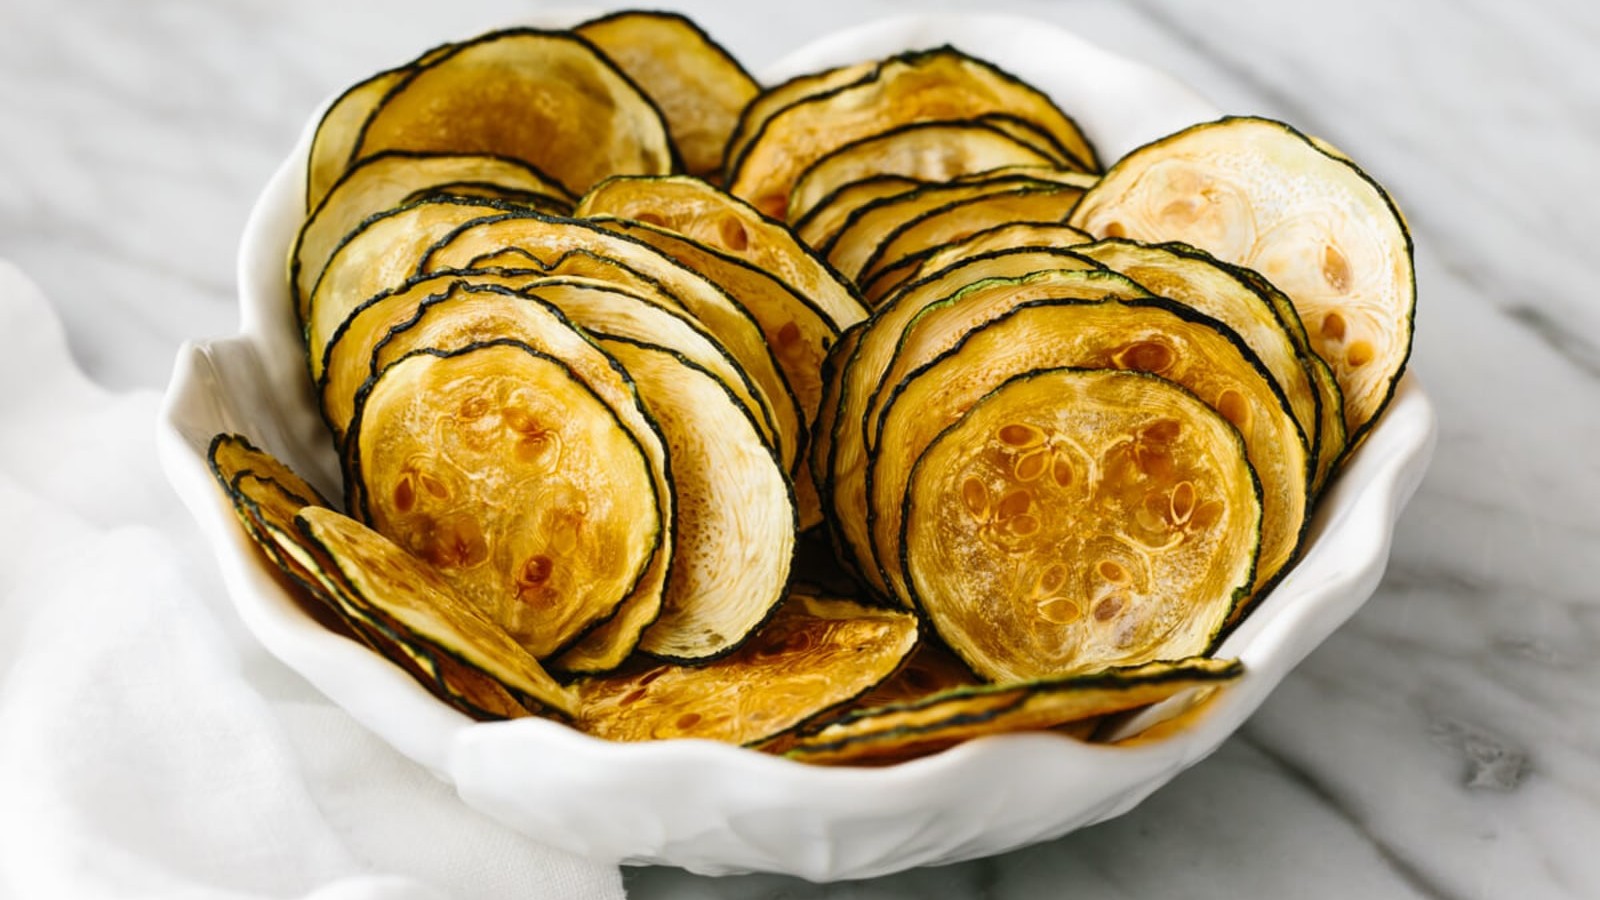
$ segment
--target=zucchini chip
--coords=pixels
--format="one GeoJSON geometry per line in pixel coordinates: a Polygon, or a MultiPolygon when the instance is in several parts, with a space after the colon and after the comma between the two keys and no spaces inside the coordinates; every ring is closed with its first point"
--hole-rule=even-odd
{"type": "Polygon", "coordinates": [[[338,180],[302,226],[290,255],[290,283],[298,308],[302,308],[323,269],[339,242],[370,216],[438,193],[478,196],[488,193],[492,199],[506,199],[507,192],[525,203],[532,197],[543,198],[563,211],[575,201],[558,185],[522,161],[479,155],[405,153],[396,151],[370,157],[348,171],[338,180]]]}
{"type": "Polygon", "coordinates": [[[653,304],[681,312],[684,308],[673,293],[657,279],[642,273],[617,260],[580,248],[566,251],[547,263],[524,248],[512,247],[484,254],[469,261],[458,270],[439,270],[443,272],[459,271],[464,274],[485,271],[520,276],[534,274],[547,277],[579,277],[605,282],[653,304]]]}
{"type": "Polygon", "coordinates": [[[389,640],[426,655],[443,654],[499,683],[521,702],[564,717],[575,717],[579,709],[576,695],[556,683],[514,639],[456,591],[432,568],[377,532],[335,511],[309,506],[296,515],[294,535],[274,528],[271,532],[283,550],[317,576],[327,590],[389,640]]]}
{"type": "Polygon", "coordinates": [[[856,82],[870,75],[879,63],[870,60],[797,76],[764,91],[750,101],[741,113],[724,151],[722,172],[726,181],[732,162],[740,156],[750,141],[761,131],[767,120],[780,111],[808,97],[819,95],[856,82]]]}
{"type": "Polygon", "coordinates": [[[859,275],[882,241],[901,226],[927,213],[960,201],[971,200],[1020,188],[1049,188],[1057,185],[1025,178],[1009,177],[979,182],[926,185],[908,192],[888,196],[863,205],[856,209],[829,241],[818,249],[845,276],[853,279],[859,275]]]}
{"type": "MultiPolygon", "coordinates": [[[[907,276],[905,284],[910,284],[969,259],[999,251],[1072,248],[1079,244],[1088,243],[1094,239],[1083,231],[1061,223],[1020,222],[1001,225],[979,231],[927,254],[919,259],[913,272],[907,276]]],[[[886,298],[898,290],[900,286],[880,289],[886,298]]]]}
{"type": "MultiPolygon", "coordinates": [[[[1097,178],[1089,164],[1063,147],[1058,140],[1042,127],[1020,116],[1004,113],[989,113],[977,117],[972,121],[994,128],[1035,149],[1050,159],[1049,168],[1070,172],[1092,181],[1097,178]]],[[[1011,166],[1000,166],[995,168],[1033,168],[1026,164],[1016,164],[1011,166]]]]}
{"type": "Polygon", "coordinates": [[[332,506],[316,489],[275,456],[258,448],[242,435],[222,433],[215,436],[209,445],[207,454],[208,464],[214,476],[225,492],[233,494],[233,483],[240,474],[249,473],[271,480],[291,494],[305,499],[305,504],[332,506]]]}
{"type": "Polygon", "coordinates": [[[1232,271],[1202,251],[1180,244],[1146,245],[1122,239],[1110,239],[1074,247],[1075,251],[1129,278],[1151,292],[1183,304],[1223,323],[1236,333],[1264,365],[1283,392],[1312,449],[1314,462],[1325,451],[1320,434],[1320,399],[1309,368],[1281,318],[1269,302],[1232,271]]]}
{"type": "Polygon", "coordinates": [[[831,320],[839,331],[866,317],[867,310],[846,283],[815,252],[797,240],[785,226],[767,218],[745,202],[698,179],[682,176],[649,178],[615,177],[599,184],[580,201],[575,216],[614,216],[668,229],[744,261],[772,275],[796,291],[831,320]]]}
{"type": "Polygon", "coordinates": [[[835,352],[835,376],[840,382],[837,405],[829,432],[824,481],[818,483],[841,545],[867,584],[880,595],[890,595],[889,587],[874,561],[867,525],[866,469],[869,438],[865,424],[906,327],[928,306],[956,295],[968,286],[989,279],[1015,278],[1038,272],[1097,269],[1097,264],[1061,250],[998,252],[972,258],[913,285],[880,310],[860,334],[854,349],[847,355],[835,352]]]}
{"type": "Polygon", "coordinates": [[[1194,658],[1035,681],[957,688],[914,701],[855,712],[813,733],[803,734],[787,753],[792,759],[819,764],[884,765],[934,753],[971,739],[997,734],[1054,729],[1063,725],[1154,704],[1191,689],[1213,689],[1238,679],[1244,672],[1237,660],[1194,658]]]}
{"type": "Polygon", "coordinates": [[[1054,160],[1047,154],[987,121],[918,121],[845,144],[820,157],[800,174],[789,197],[787,214],[791,221],[799,218],[840,187],[875,175],[895,175],[926,182],[945,182],[959,176],[1006,166],[1053,166],[1054,160]]]}
{"type": "Polygon", "coordinates": [[[845,185],[833,191],[798,218],[791,220],[794,232],[807,246],[820,249],[828,245],[857,210],[877,200],[906,193],[922,186],[921,182],[906,177],[885,175],[866,178],[845,185]]]}
{"type": "Polygon", "coordinates": [[[1237,432],[1224,417],[1172,382],[1137,371],[1051,369],[1018,374],[987,395],[929,445],[911,472],[902,508],[902,568],[917,607],[925,612],[940,637],[980,675],[994,681],[1036,679],[1203,654],[1251,587],[1261,530],[1261,490],[1237,432]]]}
{"type": "Polygon", "coordinates": [[[1095,167],[1095,154],[1075,123],[1042,93],[997,68],[948,46],[891,57],[878,65],[871,74],[854,83],[800,100],[772,115],[726,171],[730,191],[777,218],[783,218],[794,181],[808,166],[838,146],[915,121],[973,118],[989,113],[1017,114],[1042,128],[1075,156],[1095,167]]]}
{"type": "Polygon", "coordinates": [[[902,224],[883,238],[853,277],[859,283],[865,283],[885,268],[920,253],[932,251],[989,228],[1019,222],[1056,222],[1066,218],[1083,194],[1079,189],[1061,185],[1019,187],[965,200],[959,200],[928,211],[902,224]]]}
{"type": "Polygon", "coordinates": [[[460,197],[434,197],[369,217],[357,230],[346,236],[331,256],[306,303],[303,320],[313,381],[320,376],[323,357],[334,332],[362,303],[409,280],[428,248],[463,224],[481,218],[506,214],[504,205],[492,200],[460,197]]]}
{"type": "MultiPolygon", "coordinates": [[[[1255,586],[1258,591],[1268,586],[1297,553],[1308,515],[1309,449],[1282,394],[1258,360],[1224,324],[1162,297],[1140,300],[1038,300],[1018,305],[974,327],[953,347],[887,391],[867,480],[872,537],[899,597],[905,585],[894,567],[901,558],[901,517],[912,464],[940,431],[956,421],[980,399],[1015,375],[1032,370],[1067,366],[1100,369],[1131,369],[1153,374],[1184,387],[1237,428],[1263,490],[1262,534],[1255,586]]],[[[1163,457],[1147,459],[1153,474],[1168,463],[1163,457]]],[[[948,306],[948,315],[960,315],[963,306],[948,306]]]]}
{"type": "Polygon", "coordinates": [[[583,221],[524,212],[478,221],[444,237],[426,254],[418,268],[419,274],[458,268],[483,255],[517,247],[539,259],[555,258],[578,248],[614,259],[641,273],[656,279],[729,350],[767,399],[780,438],[779,449],[786,467],[791,467],[804,443],[806,425],[796,398],[756,320],[740,302],[705,277],[642,242],[583,221]]]}
{"type": "Polygon", "coordinates": [[[586,22],[573,30],[594,44],[646,93],[663,113],[673,141],[689,174],[705,177],[720,173],[723,149],[743,109],[761,91],[757,81],[728,53],[686,17],[666,12],[624,11],[586,22]]]}
{"type": "Polygon", "coordinates": [[[661,496],[644,451],[613,410],[563,362],[514,341],[493,341],[450,352],[422,349],[390,365],[364,388],[350,429],[347,482],[362,486],[354,509],[358,516],[436,570],[458,591],[539,659],[555,654],[613,615],[648,572],[665,533],[661,496]]]}
{"type": "Polygon", "coordinates": [[[1290,297],[1310,333],[1312,346],[1332,366],[1343,394],[1350,443],[1355,443],[1389,401],[1411,351],[1415,288],[1411,240],[1396,206],[1379,185],[1343,156],[1278,121],[1231,117],[1193,127],[1147,145],[1125,156],[1085,198],[1070,222],[1098,236],[1187,242],[1225,261],[1255,269],[1290,297]]]}
{"type": "Polygon", "coordinates": [[[402,150],[493,154],[525,160],[577,195],[610,174],[659,174],[675,169],[675,153],[661,112],[606,58],[585,40],[566,32],[513,29],[489,33],[456,46],[418,65],[390,90],[364,123],[350,164],[386,150],[402,150]]]}
{"type": "Polygon", "coordinates": [[[658,657],[682,661],[709,659],[732,650],[754,631],[780,601],[789,576],[796,538],[796,512],[789,483],[774,451],[764,443],[755,422],[728,389],[710,373],[668,349],[619,337],[598,337],[599,343],[632,374],[644,403],[659,424],[670,451],[672,481],[680,514],[673,549],[673,564],[660,617],[645,633],[639,648],[658,657]]]}
{"type": "Polygon", "coordinates": [[[849,600],[791,596],[759,633],[737,652],[708,665],[690,668],[669,664],[654,665],[619,675],[581,681],[574,686],[583,702],[578,728],[610,740],[633,741],[674,738],[702,738],[747,745],[769,740],[868,691],[893,673],[911,652],[918,636],[916,619],[907,613],[864,607],[849,600]]]}

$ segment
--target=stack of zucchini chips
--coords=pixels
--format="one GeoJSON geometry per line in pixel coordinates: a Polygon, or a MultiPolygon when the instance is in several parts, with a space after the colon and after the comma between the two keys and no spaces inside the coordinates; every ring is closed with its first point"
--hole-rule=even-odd
{"type": "Polygon", "coordinates": [[[607,739],[712,738],[818,763],[878,764],[913,758],[989,733],[1050,729],[1090,741],[1112,715],[1240,677],[1240,664],[1207,655],[1297,558],[1316,498],[1386,406],[1409,354],[1414,290],[1409,238],[1387,194],[1337,151],[1276,121],[1235,117],[1196,126],[1135,150],[1104,171],[1093,145],[1050,98],[994,65],[945,46],[808,74],[765,90],[696,26],[677,15],[621,12],[566,31],[512,29],[437,48],[347,89],[324,115],[307,158],[306,217],[290,257],[288,290],[305,333],[308,371],[345,474],[343,511],[242,435],[218,435],[211,462],[246,528],[330,627],[370,646],[455,708],[482,720],[539,714],[607,739]]]}

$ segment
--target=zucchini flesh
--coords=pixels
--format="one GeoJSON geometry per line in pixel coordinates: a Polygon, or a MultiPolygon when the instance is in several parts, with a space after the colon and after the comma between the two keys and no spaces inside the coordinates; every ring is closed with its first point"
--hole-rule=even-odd
{"type": "Polygon", "coordinates": [[[796,177],[808,166],[834,148],[900,124],[923,120],[972,118],[994,112],[1020,115],[1044,129],[1080,158],[1093,163],[1094,152],[1075,124],[1047,96],[990,65],[947,47],[899,55],[880,62],[871,74],[858,82],[801,100],[772,115],[726,172],[731,193],[749,199],[756,207],[781,218],[796,177]]]}
{"type": "Polygon", "coordinates": [[[528,250],[518,247],[510,247],[483,254],[468,261],[457,270],[439,270],[467,272],[502,272],[514,275],[536,274],[549,277],[579,277],[603,281],[657,305],[681,312],[684,308],[673,293],[657,279],[640,272],[617,260],[580,247],[558,254],[548,263],[528,250]]]}
{"type": "Polygon", "coordinates": [[[660,617],[646,630],[638,646],[648,654],[681,661],[702,660],[725,654],[743,642],[780,602],[789,576],[797,532],[794,500],[784,470],[749,415],[722,383],[678,354],[658,346],[617,337],[599,337],[599,344],[619,361],[634,378],[643,401],[660,427],[670,451],[672,482],[680,514],[660,617]]]}
{"type": "Polygon", "coordinates": [[[566,718],[578,713],[576,695],[558,685],[515,640],[457,592],[430,566],[415,558],[387,538],[356,521],[331,510],[308,506],[295,517],[296,533],[271,530],[282,549],[316,575],[320,582],[366,621],[394,642],[433,648],[499,683],[520,700],[566,718]]]}
{"type": "Polygon", "coordinates": [[[351,163],[390,149],[494,154],[525,160],[561,183],[570,192],[578,195],[603,178],[615,173],[652,174],[671,171],[675,164],[674,150],[662,114],[611,62],[586,41],[568,33],[517,29],[489,33],[454,47],[415,68],[391,89],[364,124],[351,163]]]}
{"type": "Polygon", "coordinates": [[[840,358],[837,377],[842,382],[830,436],[823,496],[842,545],[863,579],[878,595],[890,595],[888,584],[875,562],[867,522],[866,472],[868,463],[867,415],[907,326],[924,308],[958,293],[966,286],[990,278],[1018,277],[1041,271],[1092,269],[1097,264],[1063,251],[997,253],[969,259],[911,286],[883,307],[860,335],[855,351],[840,358]]]}
{"type": "Polygon", "coordinates": [[[427,252],[417,270],[422,273],[459,268],[480,257],[515,247],[540,259],[555,258],[578,248],[615,259],[660,283],[725,346],[766,397],[780,439],[779,450],[786,467],[791,467],[804,442],[805,424],[798,403],[755,319],[741,303],[703,276],[644,243],[585,222],[528,212],[508,214],[476,222],[442,238],[427,252]]]}
{"type": "Polygon", "coordinates": [[[581,681],[575,686],[583,702],[578,728],[603,738],[628,741],[689,737],[750,744],[768,740],[862,694],[890,675],[911,652],[917,637],[916,620],[909,614],[865,607],[849,601],[796,595],[788,599],[756,636],[737,652],[707,665],[692,668],[666,664],[645,667],[625,674],[581,681]]]}
{"type": "Polygon", "coordinates": [[[1020,187],[949,204],[926,212],[904,223],[884,237],[856,273],[855,280],[863,284],[885,267],[925,251],[931,251],[989,228],[1016,222],[1054,222],[1065,218],[1082,195],[1079,189],[1058,185],[1044,187],[1020,187]]]}
{"type": "Polygon", "coordinates": [[[355,509],[362,519],[431,566],[463,596],[513,636],[533,657],[544,658],[563,650],[592,627],[610,618],[646,575],[663,539],[662,498],[641,444],[612,411],[566,364],[519,343],[497,340],[449,352],[422,349],[388,366],[365,388],[351,427],[347,482],[362,485],[355,509]]]}
{"type": "Polygon", "coordinates": [[[1153,293],[1177,301],[1219,321],[1235,332],[1261,361],[1281,389],[1312,448],[1314,465],[1323,448],[1320,438],[1320,400],[1309,369],[1276,311],[1258,292],[1204,252],[1178,244],[1146,245],[1120,239],[1110,239],[1076,247],[1075,251],[1127,277],[1153,293]]]}
{"type": "Polygon", "coordinates": [[[435,197],[372,216],[343,240],[330,258],[307,301],[304,323],[312,380],[320,378],[323,359],[332,336],[349,315],[366,300],[405,284],[430,246],[468,221],[504,214],[501,205],[476,198],[435,197]]]}
{"type": "MultiPolygon", "coordinates": [[[[960,343],[886,392],[876,446],[896,450],[873,455],[868,473],[868,497],[874,543],[882,552],[879,560],[891,566],[898,560],[902,507],[912,463],[938,434],[981,398],[1018,372],[1059,367],[1135,369],[1160,376],[1189,390],[1238,429],[1263,491],[1262,536],[1254,589],[1263,590],[1297,554],[1307,517],[1310,453],[1284,398],[1254,355],[1222,324],[1167,299],[1149,299],[1104,302],[1039,300],[1023,304],[970,331],[960,343]]],[[[891,584],[902,598],[906,587],[890,567],[891,584]]]]}
{"type": "Polygon", "coordinates": [[[631,78],[662,111],[672,139],[689,173],[704,176],[719,172],[723,149],[742,111],[761,88],[737,61],[687,18],[673,13],[627,11],[585,22],[573,31],[593,44],[631,78]]]}
{"type": "Polygon", "coordinates": [[[1043,730],[1152,704],[1192,689],[1214,689],[1237,679],[1244,672],[1237,660],[1201,659],[1161,662],[1085,675],[955,689],[914,701],[855,712],[821,730],[803,735],[787,754],[795,760],[823,764],[880,765],[927,755],[974,738],[997,734],[1043,730]]]}
{"type": "Polygon", "coordinates": [[[614,216],[668,229],[744,261],[770,274],[792,288],[830,319],[835,328],[841,330],[866,317],[867,312],[853,292],[810,248],[799,242],[787,228],[767,218],[749,204],[701,180],[684,176],[668,176],[649,178],[614,177],[593,188],[579,203],[575,216],[614,216]]]}
{"type": "Polygon", "coordinates": [[[916,122],[850,142],[828,152],[800,174],[789,197],[787,215],[795,221],[839,187],[876,175],[900,176],[923,182],[944,182],[963,175],[1004,166],[1050,166],[1054,162],[1049,155],[994,125],[980,120],[916,122]]]}
{"type": "MultiPolygon", "coordinates": [[[[1085,161],[1065,149],[1058,140],[1042,127],[1023,117],[1005,113],[990,113],[977,117],[974,121],[998,130],[1027,145],[1034,148],[1049,159],[1048,167],[1076,173],[1092,179],[1094,168],[1085,161]]],[[[1015,164],[1019,167],[1031,164],[1015,164]]]]}
{"type": "Polygon", "coordinates": [[[797,76],[765,90],[752,100],[741,113],[724,151],[723,164],[724,181],[731,168],[731,164],[741,155],[748,144],[763,128],[767,120],[780,111],[808,97],[819,95],[856,82],[869,75],[877,67],[877,62],[870,60],[797,76]]]}
{"type": "Polygon", "coordinates": [[[1399,213],[1387,193],[1344,156],[1333,153],[1283,123],[1254,118],[1227,118],[1193,127],[1140,148],[1121,160],[1084,199],[1071,223],[1097,235],[1184,241],[1229,262],[1255,269],[1292,299],[1317,351],[1333,369],[1344,396],[1346,426],[1354,443],[1387,404],[1410,354],[1416,288],[1410,240],[1399,213]]]}
{"type": "MultiPolygon", "coordinates": [[[[1056,223],[1020,222],[1001,225],[979,231],[932,252],[918,261],[914,272],[907,277],[905,283],[909,284],[973,257],[1000,251],[1032,249],[1054,249],[1069,248],[1093,240],[1088,234],[1065,224],[1056,223]]],[[[885,297],[900,289],[897,285],[885,291],[885,297]]]]}
{"type": "Polygon", "coordinates": [[[304,504],[331,505],[316,489],[275,456],[257,447],[241,434],[217,434],[208,447],[207,455],[208,465],[223,490],[231,494],[233,481],[242,474],[251,473],[270,480],[290,494],[303,499],[304,504]]]}
{"type": "Polygon", "coordinates": [[[985,396],[930,444],[912,470],[902,506],[902,570],[915,602],[947,645],[980,675],[994,681],[1030,680],[1204,653],[1251,585],[1261,528],[1260,489],[1237,432],[1226,419],[1179,386],[1142,372],[1052,369],[1019,374],[985,396]]]}

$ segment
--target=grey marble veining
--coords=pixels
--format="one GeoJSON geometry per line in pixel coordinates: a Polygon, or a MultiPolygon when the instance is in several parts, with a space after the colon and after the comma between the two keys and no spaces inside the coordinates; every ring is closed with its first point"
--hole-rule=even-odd
{"type": "MultiPolygon", "coordinates": [[[[1419,2],[1031,2],[984,4],[1055,20],[1178,75],[1229,111],[1273,114],[1339,144],[1395,193],[1416,234],[1420,302],[1413,367],[1440,408],[1441,439],[1432,472],[1398,528],[1389,575],[1368,606],[1303,664],[1225,748],[1120,819],[999,858],[828,887],[765,876],[709,880],[666,869],[629,872],[634,897],[962,897],[1583,898],[1600,896],[1600,508],[1600,116],[1600,5],[1572,0],[1523,4],[1419,2]]],[[[0,4],[0,255],[18,262],[59,303],[75,352],[91,374],[112,386],[161,385],[181,339],[233,331],[233,246],[255,194],[321,97],[422,47],[506,20],[530,5],[236,0],[230,3],[7,0],[0,4]]],[[[827,1],[767,6],[703,1],[678,4],[753,67],[827,30],[890,13],[973,5],[827,1]]]]}

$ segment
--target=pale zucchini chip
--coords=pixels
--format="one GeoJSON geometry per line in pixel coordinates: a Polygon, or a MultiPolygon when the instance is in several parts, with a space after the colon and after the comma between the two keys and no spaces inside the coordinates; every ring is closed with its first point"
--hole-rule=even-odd
{"type": "MultiPolygon", "coordinates": [[[[866,477],[869,449],[873,441],[867,432],[868,412],[885,383],[885,376],[909,324],[926,308],[960,294],[966,287],[993,279],[1012,279],[1036,273],[1060,273],[1043,277],[1036,283],[1053,291],[1063,285],[1066,272],[1097,269],[1097,264],[1063,251],[996,253],[970,259],[909,288],[878,312],[858,338],[854,351],[838,358],[839,397],[830,432],[825,481],[820,483],[825,507],[829,511],[842,548],[868,586],[881,596],[891,595],[890,587],[875,562],[869,531],[866,477]]],[[[1103,288],[1090,282],[1079,283],[1094,292],[1103,288]]],[[[1013,286],[1008,283],[1001,288],[1009,291],[1013,286]]]]}
{"type": "Polygon", "coordinates": [[[1237,660],[1199,658],[1149,664],[1088,674],[1031,681],[958,688],[914,701],[858,711],[814,733],[804,734],[788,753],[789,758],[817,764],[882,765],[932,754],[971,739],[998,734],[1044,730],[1153,704],[1193,689],[1212,690],[1238,679],[1244,670],[1237,660]]]}
{"type": "Polygon", "coordinates": [[[794,232],[807,246],[820,250],[828,245],[845,226],[857,210],[877,200],[906,193],[924,185],[919,181],[901,176],[882,175],[869,177],[844,185],[830,193],[797,219],[791,219],[794,232]]]}
{"type": "Polygon", "coordinates": [[[646,93],[661,111],[688,173],[704,177],[720,173],[723,150],[743,108],[761,91],[757,82],[731,55],[686,17],[673,13],[646,11],[623,11],[583,23],[573,30],[594,44],[646,93]]]}
{"type": "Polygon", "coordinates": [[[978,182],[925,185],[908,192],[895,194],[872,201],[857,208],[828,242],[819,248],[832,265],[847,277],[855,280],[883,240],[903,225],[929,212],[962,201],[971,200],[1020,188],[1051,188],[1059,186],[1016,176],[978,182]]]}
{"type": "Polygon", "coordinates": [[[598,337],[598,342],[633,376],[644,403],[659,424],[670,451],[672,481],[680,514],[669,578],[660,617],[645,633],[638,647],[651,655],[680,661],[703,660],[729,652],[754,631],[780,601],[789,576],[797,532],[794,500],[783,467],[747,412],[717,378],[669,349],[620,337],[598,337]]]}
{"type": "MultiPolygon", "coordinates": [[[[894,567],[900,559],[902,506],[914,461],[942,430],[963,416],[978,400],[1015,375],[1032,370],[1062,367],[1136,370],[1160,376],[1189,390],[1238,429],[1263,491],[1262,536],[1254,591],[1266,589],[1298,552],[1307,519],[1311,468],[1308,446],[1279,388],[1243,342],[1220,322],[1166,299],[1136,300],[1035,300],[1015,306],[976,326],[956,345],[887,391],[867,479],[872,538],[898,596],[908,596],[903,577],[894,567]]],[[[961,315],[963,306],[950,306],[948,315],[961,315]]],[[[1165,461],[1153,456],[1149,466],[1159,468],[1165,461]]]]}
{"type": "Polygon", "coordinates": [[[1333,369],[1343,393],[1350,443],[1355,443],[1389,402],[1411,351],[1415,302],[1415,279],[1410,236],[1395,205],[1381,187],[1346,158],[1284,124],[1266,119],[1231,117],[1193,127],[1140,148],[1121,159],[1087,195],[1070,222],[1098,236],[1186,242],[1229,262],[1255,269],[1292,299],[1317,351],[1333,369]]]}
{"type": "Polygon", "coordinates": [[[1140,371],[1049,369],[1018,374],[980,400],[934,440],[913,467],[903,502],[901,564],[914,600],[946,644],[980,675],[994,681],[1038,679],[1201,654],[1207,650],[1252,583],[1261,529],[1261,490],[1237,432],[1226,419],[1180,386],[1140,371]]]}
{"type": "Polygon", "coordinates": [[[658,617],[668,585],[679,528],[667,439],[634,381],[616,366],[618,362],[597,346],[555,306],[542,299],[492,285],[466,286],[426,303],[411,320],[391,330],[373,349],[371,367],[374,377],[396,361],[422,348],[448,352],[496,339],[511,339],[559,360],[607,405],[639,444],[647,459],[661,508],[662,527],[660,548],[615,615],[584,638],[581,643],[549,664],[566,672],[598,672],[616,668],[635,648],[644,629],[658,617]]]}
{"type": "Polygon", "coordinates": [[[382,293],[398,288],[407,282],[430,247],[463,224],[481,218],[506,215],[506,206],[495,201],[461,197],[434,197],[372,216],[343,240],[331,256],[308,299],[304,324],[312,380],[319,378],[327,347],[335,331],[361,304],[382,293]]]}
{"type": "Polygon", "coordinates": [[[852,277],[858,283],[865,283],[884,268],[923,252],[930,252],[989,228],[1017,222],[1055,222],[1065,219],[1082,195],[1082,190],[1062,185],[1019,187],[965,200],[959,200],[925,212],[888,233],[852,277]]]}
{"type": "Polygon", "coordinates": [[[961,121],[934,120],[907,124],[842,145],[819,158],[800,174],[790,195],[786,214],[791,221],[802,218],[810,209],[840,187],[870,177],[882,175],[901,176],[923,182],[945,182],[960,176],[1006,166],[1051,166],[1055,161],[1045,152],[1006,132],[998,125],[981,120],[961,121]]]}
{"type": "Polygon", "coordinates": [[[290,286],[302,316],[316,281],[339,242],[372,215],[436,194],[479,196],[488,193],[491,199],[518,199],[537,195],[567,209],[574,199],[555,183],[522,161],[482,155],[424,154],[395,151],[372,156],[349,170],[338,180],[303,224],[290,255],[290,286]]]}
{"type": "Polygon", "coordinates": [[[642,242],[583,221],[524,212],[479,221],[445,236],[421,259],[419,274],[463,267],[472,260],[513,247],[524,250],[539,259],[552,259],[574,249],[584,249],[616,260],[657,280],[729,350],[767,399],[780,440],[779,449],[786,467],[791,467],[805,441],[806,425],[798,402],[756,320],[740,302],[705,277],[642,242]]]}
{"type": "Polygon", "coordinates": [[[389,92],[364,123],[351,163],[389,149],[494,154],[525,160],[578,195],[610,174],[659,174],[675,169],[675,152],[661,113],[613,63],[586,41],[570,33],[515,29],[489,33],[453,47],[416,67],[389,92]]]}
{"type": "MultiPolygon", "coordinates": [[[[906,279],[905,284],[910,284],[972,258],[999,251],[1042,249],[1067,249],[1094,240],[1085,232],[1061,223],[1024,222],[1000,225],[974,233],[960,240],[938,249],[919,259],[915,269],[906,279]]],[[[900,285],[884,291],[885,298],[897,291],[900,285]]]]}
{"type": "Polygon", "coordinates": [[[1076,124],[1046,96],[997,68],[947,47],[901,54],[881,62],[871,74],[854,83],[800,100],[769,117],[726,172],[730,191],[777,218],[782,218],[795,180],[812,163],[839,146],[901,124],[924,120],[974,118],[991,112],[1019,115],[1038,125],[1079,158],[1095,167],[1095,154],[1076,124]]]}
{"type": "Polygon", "coordinates": [[[563,362],[520,343],[500,339],[452,351],[420,350],[386,367],[363,391],[348,437],[347,483],[362,486],[353,512],[409,552],[430,565],[465,598],[513,636],[535,658],[557,654],[614,613],[648,573],[664,537],[663,500],[641,444],[610,407],[563,362]]]}
{"type": "Polygon", "coordinates": [[[624,218],[675,231],[701,243],[741,259],[787,284],[830,319],[836,329],[842,330],[866,317],[867,311],[853,291],[815,252],[800,242],[781,223],[767,218],[747,203],[703,181],[685,175],[650,178],[615,177],[598,185],[580,201],[574,215],[624,218]]]}
{"type": "Polygon", "coordinates": [[[1271,304],[1249,284],[1203,251],[1179,244],[1146,245],[1122,239],[1110,239],[1074,247],[1075,251],[1129,278],[1151,292],[1183,304],[1223,323],[1239,336],[1271,374],[1283,392],[1312,449],[1313,465],[1326,450],[1320,435],[1321,401],[1309,368],[1288,329],[1271,304]]]}
{"type": "Polygon", "coordinates": [[[499,683],[521,702],[564,717],[577,716],[578,696],[557,684],[508,633],[457,592],[438,572],[377,532],[335,511],[309,506],[296,515],[294,535],[274,529],[272,534],[284,551],[317,575],[326,589],[342,598],[362,619],[396,643],[433,649],[499,683]]]}
{"type": "Polygon", "coordinates": [[[790,596],[758,634],[735,653],[707,665],[694,667],[660,664],[609,677],[584,680],[574,685],[582,701],[579,729],[611,740],[632,741],[694,737],[747,745],[769,740],[866,692],[893,673],[911,652],[917,640],[917,620],[907,613],[868,608],[847,600],[790,596]]]}
{"type": "Polygon", "coordinates": [[[730,170],[732,162],[738,158],[750,141],[761,131],[767,120],[783,109],[808,97],[825,93],[858,81],[870,75],[879,63],[870,60],[794,77],[778,85],[766,89],[751,101],[741,113],[724,151],[722,171],[725,179],[730,170]]]}

